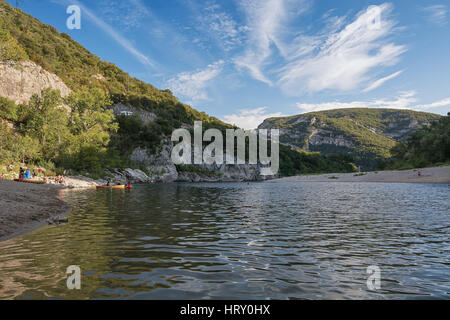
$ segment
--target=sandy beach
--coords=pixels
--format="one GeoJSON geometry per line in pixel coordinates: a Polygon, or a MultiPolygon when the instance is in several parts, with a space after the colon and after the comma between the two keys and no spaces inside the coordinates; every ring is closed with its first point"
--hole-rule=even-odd
{"type": "Polygon", "coordinates": [[[70,210],[70,206],[58,198],[61,187],[53,185],[39,185],[0,180],[0,242],[8,239],[31,231],[41,227],[47,225],[47,220],[58,216],[67,214],[70,210]]]}
{"type": "Polygon", "coordinates": [[[329,174],[296,176],[288,177],[267,181],[267,183],[288,182],[375,182],[398,183],[437,183],[450,184],[450,166],[443,166],[441,167],[437,167],[397,171],[385,171],[361,173],[362,174],[352,173],[339,173],[329,174]],[[417,174],[420,170],[420,176],[417,174]]]}

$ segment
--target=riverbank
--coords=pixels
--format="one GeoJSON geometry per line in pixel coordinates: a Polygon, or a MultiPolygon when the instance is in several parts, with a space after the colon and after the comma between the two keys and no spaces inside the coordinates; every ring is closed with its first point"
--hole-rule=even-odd
{"type": "Polygon", "coordinates": [[[4,180],[0,180],[0,241],[4,241],[10,238],[35,230],[48,224],[48,221],[60,216],[64,216],[70,212],[71,208],[68,204],[59,199],[59,193],[63,187],[48,184],[44,185],[29,184],[4,180]]]}
{"type": "Polygon", "coordinates": [[[268,181],[266,183],[289,182],[375,182],[398,183],[433,183],[450,184],[450,166],[443,166],[441,167],[437,167],[396,171],[385,171],[361,173],[339,173],[315,175],[306,175],[281,178],[268,181]]]}
{"type": "MultiPolygon", "coordinates": [[[[79,176],[77,177],[66,177],[66,185],[45,184],[41,185],[22,183],[4,180],[0,180],[0,241],[2,241],[29,232],[46,225],[48,220],[65,216],[71,209],[69,205],[59,199],[59,192],[65,188],[93,188],[102,182],[79,176]]],[[[290,182],[376,182],[399,183],[437,183],[450,184],[450,166],[438,167],[399,171],[385,171],[361,173],[342,173],[296,176],[269,180],[265,183],[290,182]]]]}

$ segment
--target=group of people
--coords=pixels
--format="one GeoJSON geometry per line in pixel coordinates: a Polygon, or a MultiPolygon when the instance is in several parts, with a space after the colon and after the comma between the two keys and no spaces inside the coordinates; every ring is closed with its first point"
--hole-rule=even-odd
{"type": "Polygon", "coordinates": [[[55,181],[56,183],[65,184],[66,182],[64,176],[60,175],[59,174],[56,178],[55,176],[55,181]]]}
{"type": "Polygon", "coordinates": [[[20,167],[19,175],[19,179],[30,179],[33,177],[31,176],[36,177],[37,175],[36,173],[33,169],[33,175],[29,169],[23,169],[25,168],[20,167]]]}
{"type": "MultiPolygon", "coordinates": [[[[37,174],[35,169],[32,172],[28,169],[20,167],[19,175],[19,179],[28,179],[37,178],[38,176],[38,172],[37,174]]],[[[57,175],[59,176],[51,177],[43,177],[43,181],[46,183],[60,184],[64,184],[66,183],[65,179],[63,175],[57,175]]],[[[39,176],[43,172],[42,168],[38,167],[39,176]]],[[[66,172],[65,170],[64,173],[66,172]]]]}
{"type": "MultiPolygon", "coordinates": [[[[38,173],[36,173],[36,170],[33,170],[31,173],[30,169],[20,167],[19,175],[19,179],[29,179],[38,177],[38,173]]],[[[39,174],[41,174],[43,170],[39,166],[38,170],[39,174]]]]}

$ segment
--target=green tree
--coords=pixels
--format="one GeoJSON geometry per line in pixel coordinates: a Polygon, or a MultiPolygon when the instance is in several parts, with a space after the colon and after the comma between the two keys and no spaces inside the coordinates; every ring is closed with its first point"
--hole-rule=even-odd
{"type": "Polygon", "coordinates": [[[23,163],[27,163],[37,159],[40,157],[40,146],[37,140],[32,138],[29,136],[16,135],[14,140],[14,144],[15,158],[20,160],[23,163]]]}
{"type": "Polygon", "coordinates": [[[29,59],[25,51],[18,43],[16,39],[12,37],[8,31],[2,27],[2,20],[0,20],[0,61],[5,61],[9,60],[16,61],[29,59]]]}
{"type": "Polygon", "coordinates": [[[10,120],[13,121],[17,120],[17,107],[15,103],[6,98],[0,97],[0,119],[10,120]]]}
{"type": "Polygon", "coordinates": [[[67,124],[68,119],[67,115],[67,111],[62,105],[62,101],[59,90],[43,89],[40,96],[36,95],[32,96],[29,103],[25,108],[25,116],[21,127],[22,133],[29,136],[37,142],[40,146],[44,159],[56,159],[60,154],[60,150],[69,135],[67,124]]]}
{"type": "Polygon", "coordinates": [[[395,158],[388,161],[379,161],[379,168],[384,169],[404,169],[421,167],[443,163],[450,161],[450,116],[447,115],[439,120],[434,122],[429,126],[421,129],[412,134],[405,143],[398,143],[391,151],[394,157],[395,158]]]}
{"type": "Polygon", "coordinates": [[[90,90],[84,88],[80,91],[72,94],[65,99],[65,103],[70,107],[71,111],[69,118],[69,128],[73,136],[74,150],[78,152],[84,147],[96,147],[99,151],[104,149],[109,144],[111,132],[117,132],[118,128],[118,124],[114,121],[115,118],[112,110],[105,109],[105,107],[113,104],[109,97],[104,91],[95,88],[90,90]]]}

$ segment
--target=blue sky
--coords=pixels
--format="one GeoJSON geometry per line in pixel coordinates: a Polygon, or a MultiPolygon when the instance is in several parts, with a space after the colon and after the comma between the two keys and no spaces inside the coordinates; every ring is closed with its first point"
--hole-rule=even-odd
{"type": "Polygon", "coordinates": [[[221,119],[245,128],[254,128],[266,117],[297,114],[310,111],[349,107],[374,107],[404,108],[445,114],[450,111],[450,26],[448,1],[414,0],[390,2],[357,0],[330,1],[318,0],[240,0],[218,1],[170,0],[22,0],[21,7],[24,11],[70,35],[89,50],[104,60],[113,62],[126,72],[161,89],[169,88],[180,100],[221,119]],[[68,30],[66,7],[73,4],[81,7],[81,30],[68,30]]]}

